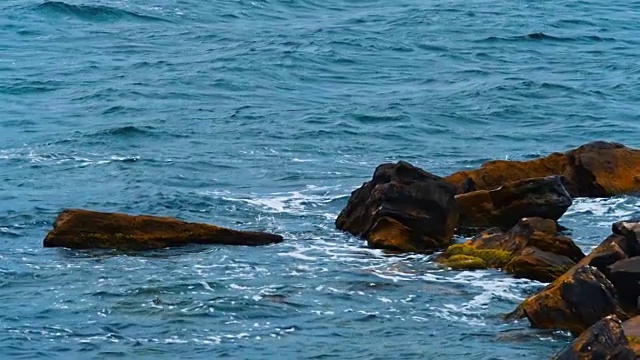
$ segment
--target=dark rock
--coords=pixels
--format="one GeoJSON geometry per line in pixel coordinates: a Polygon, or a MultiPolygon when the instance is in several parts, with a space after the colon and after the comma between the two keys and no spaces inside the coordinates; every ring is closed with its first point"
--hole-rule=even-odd
{"type": "Polygon", "coordinates": [[[527,278],[543,282],[550,282],[559,277],[575,265],[575,262],[565,256],[541,250],[535,247],[527,247],[508,263],[505,267],[505,271],[509,272],[517,277],[527,278]]]}
{"type": "Polygon", "coordinates": [[[621,244],[625,252],[631,257],[636,256],[640,256],[640,222],[637,220],[630,220],[624,221],[617,222],[612,225],[612,232],[625,237],[624,245],[621,244]]]}
{"type": "Polygon", "coordinates": [[[64,247],[76,249],[92,249],[141,250],[159,249],[169,247],[183,246],[189,244],[207,244],[248,245],[252,246],[278,243],[283,240],[282,236],[267,233],[238,231],[206,224],[190,223],[167,217],[145,216],[134,216],[117,213],[107,213],[76,209],[69,209],[63,211],[56,219],[53,230],[48,233],[42,244],[46,247],[64,247]]]}
{"type": "Polygon", "coordinates": [[[580,264],[589,265],[595,267],[604,274],[608,276],[610,270],[609,266],[621,260],[629,258],[629,253],[625,250],[628,248],[627,244],[627,240],[624,236],[613,234],[606,238],[602,243],[580,262],[580,264]]]}
{"type": "Polygon", "coordinates": [[[635,355],[630,347],[620,320],[614,314],[603,318],[586,330],[578,337],[566,348],[553,358],[555,360],[635,360],[635,355]]]}
{"type": "Polygon", "coordinates": [[[613,286],[597,268],[586,265],[576,266],[552,283],[540,292],[526,299],[521,305],[522,312],[529,320],[532,326],[536,328],[555,329],[562,329],[570,331],[573,335],[578,335],[604,317],[613,314],[622,319],[626,319],[627,315],[621,308],[614,296],[615,290],[613,286]]]}
{"type": "Polygon", "coordinates": [[[629,309],[637,309],[640,298],[640,257],[632,257],[634,258],[624,259],[619,261],[609,266],[609,275],[608,277],[617,291],[617,295],[622,305],[629,309]]]}
{"type": "Polygon", "coordinates": [[[467,171],[460,171],[449,176],[444,179],[455,185],[459,193],[464,193],[472,190],[491,190],[510,182],[526,179],[556,175],[563,175],[567,180],[566,187],[571,197],[601,197],[633,192],[640,190],[640,175],[637,171],[640,167],[640,150],[628,148],[621,144],[597,141],[579,147],[564,153],[553,153],[546,157],[529,161],[493,161],[483,164],[479,169],[467,171]]]}
{"type": "Polygon", "coordinates": [[[458,211],[455,199],[455,188],[450,184],[443,181],[439,177],[426,172],[403,161],[396,164],[383,164],[377,168],[371,181],[365,183],[352,193],[347,205],[339,215],[336,221],[337,228],[368,240],[368,244],[373,247],[401,251],[426,251],[443,247],[450,243],[458,220],[458,211]]]}
{"type": "Polygon", "coordinates": [[[530,217],[538,217],[547,219],[558,220],[572,204],[572,199],[564,187],[562,176],[550,176],[549,177],[528,179],[507,183],[497,189],[476,191],[458,195],[456,197],[460,212],[459,227],[486,228],[495,226],[507,229],[515,225],[521,218],[530,217]]]}

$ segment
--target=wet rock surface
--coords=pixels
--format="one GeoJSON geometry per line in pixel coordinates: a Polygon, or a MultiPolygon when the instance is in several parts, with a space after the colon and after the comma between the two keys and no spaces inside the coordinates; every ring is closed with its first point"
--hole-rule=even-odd
{"type": "Polygon", "coordinates": [[[590,327],[574,340],[570,345],[555,356],[553,360],[631,360],[635,359],[635,355],[630,346],[621,322],[614,314],[603,318],[590,327]]]}
{"type": "Polygon", "coordinates": [[[558,229],[555,221],[549,219],[533,218],[523,218],[509,231],[503,232],[497,228],[487,229],[464,243],[452,245],[436,258],[437,262],[456,269],[499,268],[518,276],[541,281],[551,281],[561,275],[582,259],[584,255],[578,246],[569,238],[558,234],[558,229]]]}
{"type": "Polygon", "coordinates": [[[547,219],[558,220],[572,204],[572,199],[565,188],[562,176],[550,176],[549,177],[528,179],[507,183],[493,190],[481,190],[458,195],[456,197],[460,213],[459,223],[458,227],[467,228],[480,228],[497,227],[508,229],[515,225],[521,218],[530,217],[538,217],[547,219]]]}
{"type": "Polygon", "coordinates": [[[368,240],[369,246],[397,251],[427,251],[443,247],[450,244],[458,221],[458,209],[455,199],[455,188],[440,178],[405,162],[399,162],[395,164],[383,164],[377,168],[371,181],[367,182],[353,192],[346,206],[339,215],[336,221],[337,228],[368,240]]]}

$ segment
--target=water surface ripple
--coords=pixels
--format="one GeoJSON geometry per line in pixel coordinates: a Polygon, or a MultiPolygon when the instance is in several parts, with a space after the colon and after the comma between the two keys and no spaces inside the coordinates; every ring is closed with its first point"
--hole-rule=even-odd
{"type": "MultiPolygon", "coordinates": [[[[640,53],[640,3],[624,1],[501,1],[255,0],[215,1],[193,0],[117,0],[79,1],[5,0],[0,3],[0,311],[0,347],[6,358],[105,358],[386,359],[544,359],[570,341],[565,333],[529,329],[527,322],[503,323],[499,317],[544,284],[512,278],[498,271],[445,271],[435,266],[426,255],[392,255],[366,248],[364,242],[334,230],[333,222],[352,190],[368,179],[379,163],[404,159],[440,176],[493,159],[528,159],[601,138],[639,147],[640,53]],[[43,249],[42,240],[59,211],[67,207],[164,215],[246,229],[279,232],[287,238],[284,243],[263,248],[199,246],[145,253],[43,249]]],[[[561,222],[586,252],[608,235],[611,221],[638,215],[638,199],[632,195],[604,199],[577,199],[561,222]]]]}

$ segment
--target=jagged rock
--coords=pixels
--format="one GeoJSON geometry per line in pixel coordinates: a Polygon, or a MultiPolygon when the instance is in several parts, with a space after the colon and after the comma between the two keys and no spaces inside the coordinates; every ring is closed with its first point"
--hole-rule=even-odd
{"type": "Polygon", "coordinates": [[[510,182],[531,178],[544,177],[554,175],[564,175],[567,180],[566,187],[571,197],[601,197],[633,192],[640,190],[640,150],[629,148],[619,143],[596,141],[584,145],[564,153],[553,153],[546,157],[529,161],[493,161],[485,163],[478,169],[455,173],[443,179],[455,185],[459,194],[477,190],[491,190],[510,182]]]}
{"type": "Polygon", "coordinates": [[[135,216],[118,213],[107,213],[76,209],[68,209],[61,212],[55,221],[53,227],[44,240],[44,247],[64,247],[76,249],[89,249],[146,250],[197,244],[251,245],[252,246],[278,243],[283,240],[282,236],[267,233],[238,231],[206,224],[190,223],[167,217],[145,216],[135,216]]]}
{"type": "Polygon", "coordinates": [[[440,177],[428,173],[408,163],[402,161],[395,164],[382,164],[375,170],[372,180],[353,191],[347,205],[339,215],[336,221],[337,228],[366,239],[371,247],[400,251],[425,251],[439,248],[450,244],[458,219],[458,211],[455,199],[455,188],[449,183],[442,181],[440,177]]]}
{"type": "Polygon", "coordinates": [[[456,197],[460,213],[459,223],[458,227],[478,228],[499,227],[505,229],[512,228],[521,218],[530,217],[536,217],[557,220],[563,215],[572,203],[572,199],[563,185],[563,178],[559,176],[548,176],[550,177],[528,179],[507,183],[493,190],[481,190],[458,195],[456,197]]]}
{"type": "Polygon", "coordinates": [[[638,357],[640,357],[640,316],[636,316],[626,321],[622,324],[624,332],[626,336],[631,348],[638,357]]]}
{"type": "Polygon", "coordinates": [[[582,259],[584,255],[578,246],[569,237],[557,235],[557,226],[555,220],[536,218],[523,218],[510,231],[504,232],[497,228],[492,228],[484,231],[462,244],[454,244],[447,248],[435,261],[456,269],[469,269],[486,268],[500,268],[513,273],[519,277],[524,277],[542,281],[551,281],[582,259]]]}
{"type": "Polygon", "coordinates": [[[550,252],[544,251],[532,246],[526,248],[505,266],[505,271],[509,272],[517,277],[527,278],[543,282],[551,282],[563,274],[576,264],[576,263],[567,257],[550,252]]]}
{"type": "MultiPolygon", "coordinates": [[[[595,249],[564,274],[540,292],[526,299],[521,305],[506,317],[511,319],[527,317],[524,306],[532,308],[534,306],[540,308],[540,312],[547,311],[551,314],[560,314],[555,318],[541,318],[542,320],[533,319],[531,322],[534,327],[565,329],[574,329],[571,331],[578,332],[579,328],[589,321],[582,321],[577,325],[567,322],[565,325],[565,318],[575,322],[575,318],[581,318],[580,309],[576,308],[577,313],[573,314],[570,306],[565,302],[560,300],[562,295],[559,289],[563,283],[575,277],[575,272],[587,266],[596,268],[599,274],[604,274],[604,277],[596,277],[607,281],[599,285],[612,297],[617,292],[612,284],[605,277],[610,275],[610,266],[619,261],[637,255],[634,251],[635,238],[625,229],[635,228],[635,222],[619,222],[612,225],[613,234],[608,237],[595,249]],[[628,235],[621,235],[623,232],[628,235]]],[[[614,304],[610,306],[617,310],[621,305],[616,298],[614,304]]],[[[596,283],[591,287],[597,287],[596,283]]],[[[589,298],[585,294],[585,299],[589,298]]],[[[590,317],[590,322],[594,317],[590,317]]]]}
{"type": "Polygon", "coordinates": [[[532,326],[536,328],[555,329],[561,329],[568,330],[576,336],[604,317],[613,314],[622,319],[626,319],[627,315],[622,309],[614,296],[615,290],[613,286],[597,268],[586,265],[575,265],[577,266],[556,280],[540,292],[526,299],[520,306],[522,312],[529,320],[532,326]]]}
{"type": "Polygon", "coordinates": [[[624,236],[626,240],[625,243],[625,252],[631,257],[640,255],[640,222],[634,220],[624,221],[617,222],[612,225],[612,233],[624,236]]]}
{"type": "Polygon", "coordinates": [[[635,355],[630,347],[621,322],[614,314],[603,318],[586,330],[571,343],[568,347],[563,350],[552,359],[556,360],[635,360],[635,355]]]}
{"type": "Polygon", "coordinates": [[[621,260],[609,266],[609,275],[608,277],[613,285],[616,289],[618,298],[623,306],[630,309],[637,309],[639,304],[640,296],[640,257],[636,256],[636,257],[621,260]]]}

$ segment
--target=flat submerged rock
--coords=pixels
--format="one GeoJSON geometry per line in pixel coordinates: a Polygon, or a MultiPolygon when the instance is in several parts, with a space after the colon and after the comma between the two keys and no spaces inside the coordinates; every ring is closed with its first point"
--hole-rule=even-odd
{"type": "Polygon", "coordinates": [[[148,250],[184,246],[190,244],[213,244],[258,246],[282,242],[282,236],[263,232],[240,231],[207,224],[185,222],[174,218],[143,215],[136,216],[120,213],[109,213],[78,209],[68,209],[61,212],[55,221],[53,230],[48,233],[43,243],[44,247],[63,247],[76,249],[148,250]]]}

